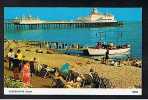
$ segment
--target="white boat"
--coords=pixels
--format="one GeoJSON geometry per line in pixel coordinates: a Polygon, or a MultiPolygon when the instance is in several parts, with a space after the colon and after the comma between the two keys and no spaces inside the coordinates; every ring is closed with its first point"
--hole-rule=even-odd
{"type": "MultiPolygon", "coordinates": [[[[120,54],[118,55],[123,54],[128,54],[130,51],[130,47],[126,47],[128,48],[118,48],[109,50],[109,55],[117,55],[120,54]]],[[[105,55],[107,51],[107,49],[99,48],[100,49],[92,48],[88,48],[88,51],[89,55],[101,55],[99,56],[104,55],[105,55]]]]}

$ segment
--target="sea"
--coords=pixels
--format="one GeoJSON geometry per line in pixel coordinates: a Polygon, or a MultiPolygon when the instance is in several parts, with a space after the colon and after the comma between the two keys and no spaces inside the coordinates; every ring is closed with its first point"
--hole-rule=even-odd
{"type": "Polygon", "coordinates": [[[72,43],[76,43],[81,45],[85,47],[89,47],[96,46],[97,41],[101,41],[105,43],[109,43],[111,42],[114,44],[130,44],[131,48],[130,55],[135,58],[142,58],[142,22],[140,21],[124,21],[123,24],[123,26],[117,27],[106,27],[88,28],[53,28],[45,29],[27,30],[6,30],[5,28],[4,33],[4,38],[8,39],[9,40],[29,40],[42,41],[57,42],[72,43]]]}

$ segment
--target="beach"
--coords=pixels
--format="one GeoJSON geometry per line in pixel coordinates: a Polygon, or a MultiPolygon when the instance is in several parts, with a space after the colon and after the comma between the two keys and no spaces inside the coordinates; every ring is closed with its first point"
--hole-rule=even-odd
{"type": "MultiPolygon", "coordinates": [[[[33,60],[34,57],[37,58],[38,62],[41,64],[45,64],[49,66],[50,67],[55,67],[59,68],[61,66],[65,63],[69,63],[71,65],[72,69],[82,74],[90,73],[89,72],[90,68],[93,68],[97,72],[99,76],[106,78],[110,80],[112,84],[112,88],[137,88],[142,86],[142,68],[137,67],[129,65],[115,66],[110,65],[102,64],[100,62],[93,59],[87,58],[80,56],[70,55],[62,54],[58,53],[53,50],[50,50],[48,49],[49,54],[47,54],[47,48],[40,48],[36,46],[31,46],[24,42],[18,42],[8,41],[10,42],[5,42],[4,47],[4,56],[5,58],[10,48],[13,48],[15,52],[19,48],[24,56],[24,60],[28,60],[29,61],[33,60]],[[36,51],[37,49],[40,49],[44,52],[42,53],[37,53],[36,51]]],[[[34,75],[35,76],[31,77],[31,84],[33,88],[42,88],[49,87],[47,86],[51,83],[50,79],[45,79],[34,75]]],[[[7,76],[11,76],[13,75],[11,71],[8,70],[8,63],[5,62],[4,65],[4,74],[7,76]]]]}

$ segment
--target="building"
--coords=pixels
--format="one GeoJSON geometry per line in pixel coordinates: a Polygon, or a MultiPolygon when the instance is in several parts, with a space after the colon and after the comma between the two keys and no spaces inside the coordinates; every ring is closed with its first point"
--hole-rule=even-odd
{"type": "Polygon", "coordinates": [[[16,17],[13,21],[13,23],[20,24],[39,24],[44,23],[46,22],[41,20],[37,17],[33,17],[30,15],[28,16],[16,17]]]}
{"type": "Polygon", "coordinates": [[[91,23],[100,22],[117,22],[117,21],[113,15],[109,14],[102,14],[99,12],[98,12],[96,8],[93,8],[91,12],[88,16],[82,17],[80,17],[75,21],[80,22],[87,22],[91,23]]]}

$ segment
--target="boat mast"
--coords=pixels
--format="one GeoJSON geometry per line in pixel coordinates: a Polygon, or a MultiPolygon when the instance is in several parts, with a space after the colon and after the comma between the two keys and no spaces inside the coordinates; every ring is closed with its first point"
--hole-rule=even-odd
{"type": "Polygon", "coordinates": [[[100,37],[99,41],[102,42],[103,41],[102,34],[103,36],[103,32],[98,32],[100,33],[100,37]]]}
{"type": "Polygon", "coordinates": [[[121,31],[119,35],[121,35],[119,37],[121,38],[119,38],[121,42],[120,41],[121,45],[123,41],[122,37],[122,33],[121,31]]]}

